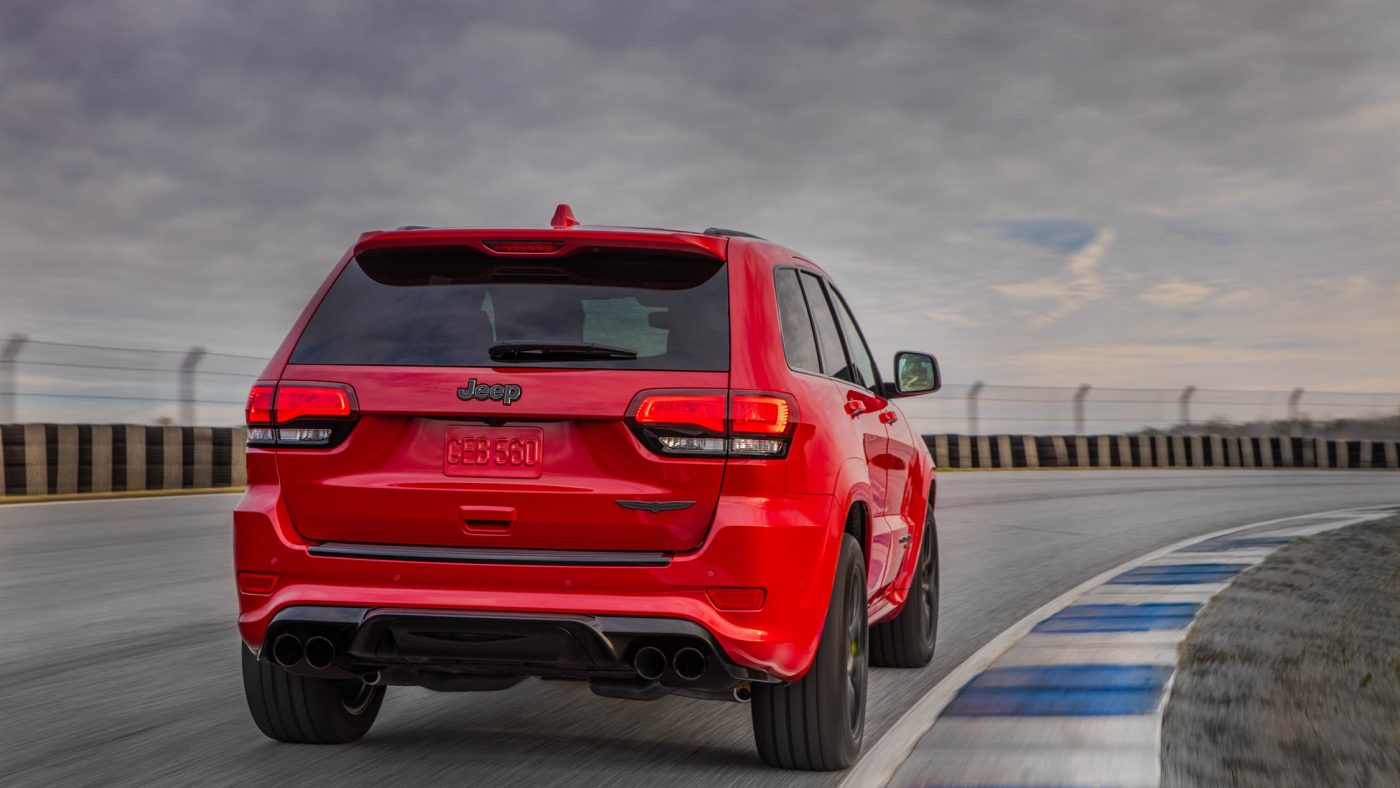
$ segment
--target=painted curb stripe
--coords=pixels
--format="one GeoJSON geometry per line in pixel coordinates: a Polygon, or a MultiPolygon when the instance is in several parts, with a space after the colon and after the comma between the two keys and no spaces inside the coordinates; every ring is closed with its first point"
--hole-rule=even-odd
{"type": "Polygon", "coordinates": [[[1226,582],[1250,566],[1247,564],[1173,564],[1153,566],[1149,565],[1137,567],[1108,580],[1108,584],[1117,585],[1179,585],[1226,582]]]}
{"type": "Polygon", "coordinates": [[[1172,671],[1164,666],[1150,665],[1129,666],[1125,665],[1105,664],[1101,665],[1072,665],[993,668],[985,671],[967,685],[966,690],[1025,689],[1039,690],[1058,689],[1083,689],[1134,690],[1161,687],[1172,671]]]}
{"type": "Polygon", "coordinates": [[[1071,606],[1037,624],[1031,631],[1041,633],[1142,632],[1158,629],[1183,629],[1189,625],[1202,605],[1194,603],[1148,603],[1144,604],[1100,604],[1071,606]]]}
{"type": "Polygon", "coordinates": [[[1189,552],[1219,552],[1255,548],[1276,548],[1287,544],[1292,539],[1279,537],[1281,538],[1256,538],[1222,539],[1210,540],[1191,547],[1189,552]]]}
{"type": "Polygon", "coordinates": [[[944,711],[943,717],[1010,716],[1014,717],[1111,716],[1146,714],[1156,708],[1161,691],[1173,672],[1173,667],[1158,665],[1057,665],[998,668],[992,668],[980,674],[964,687],[944,711]]]}
{"type": "Polygon", "coordinates": [[[1026,690],[1013,693],[990,691],[971,691],[950,703],[943,715],[948,718],[967,717],[1039,717],[1122,716],[1147,714],[1156,708],[1161,687],[1145,690],[1026,690]]]}

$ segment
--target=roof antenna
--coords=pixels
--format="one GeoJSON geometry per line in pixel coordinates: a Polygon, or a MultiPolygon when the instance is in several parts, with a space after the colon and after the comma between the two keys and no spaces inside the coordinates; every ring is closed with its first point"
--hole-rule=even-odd
{"type": "Polygon", "coordinates": [[[559,204],[551,220],[551,225],[553,229],[567,229],[578,225],[579,223],[572,210],[568,204],[559,204]]]}

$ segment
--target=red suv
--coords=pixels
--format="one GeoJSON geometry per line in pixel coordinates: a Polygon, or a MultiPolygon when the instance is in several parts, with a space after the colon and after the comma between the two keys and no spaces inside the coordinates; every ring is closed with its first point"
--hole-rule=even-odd
{"type": "Polygon", "coordinates": [[[561,205],[550,230],[404,228],[364,234],[320,287],[247,400],[248,488],[233,517],[245,691],[254,721],[267,736],[285,742],[346,742],[366,733],[390,684],[458,691],[505,689],[532,676],[586,681],[601,696],[646,700],[674,694],[751,703],[757,748],[764,761],[788,768],[833,769],[851,765],[862,745],[868,664],[918,667],[931,659],[939,609],[933,463],[924,443],[891,400],[939,388],[937,363],[926,353],[896,354],[894,381],[883,380],[846,302],[821,269],[788,249],[746,234],[580,226],[561,205]]]}

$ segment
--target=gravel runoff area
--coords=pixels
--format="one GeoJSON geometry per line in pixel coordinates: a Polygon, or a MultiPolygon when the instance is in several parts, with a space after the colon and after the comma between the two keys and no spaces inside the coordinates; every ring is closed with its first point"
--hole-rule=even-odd
{"type": "Polygon", "coordinates": [[[1183,645],[1163,724],[1163,785],[1175,786],[1400,786],[1400,516],[1297,539],[1237,579],[1202,610],[1183,645]]]}

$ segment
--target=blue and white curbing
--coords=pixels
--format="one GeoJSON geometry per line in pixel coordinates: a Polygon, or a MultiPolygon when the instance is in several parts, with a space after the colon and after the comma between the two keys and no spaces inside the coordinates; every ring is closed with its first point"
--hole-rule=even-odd
{"type": "Polygon", "coordinates": [[[886,734],[847,777],[845,786],[1044,786],[1157,786],[1160,779],[1161,725],[1180,646],[1198,611],[1239,573],[1260,562],[1293,538],[1390,516],[1397,506],[1360,508],[1300,516],[1242,526],[1173,545],[1098,576],[1031,614],[954,670],[886,734]]]}

